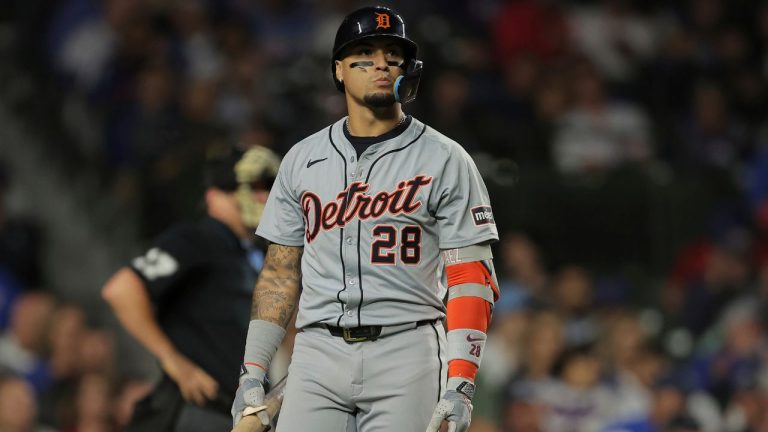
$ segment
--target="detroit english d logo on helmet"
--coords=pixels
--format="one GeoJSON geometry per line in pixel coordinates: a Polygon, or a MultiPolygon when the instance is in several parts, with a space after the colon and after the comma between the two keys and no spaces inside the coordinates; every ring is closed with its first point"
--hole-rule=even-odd
{"type": "Polygon", "coordinates": [[[390,21],[390,17],[388,14],[384,13],[376,13],[376,21],[377,25],[376,29],[387,29],[391,27],[390,21]]]}

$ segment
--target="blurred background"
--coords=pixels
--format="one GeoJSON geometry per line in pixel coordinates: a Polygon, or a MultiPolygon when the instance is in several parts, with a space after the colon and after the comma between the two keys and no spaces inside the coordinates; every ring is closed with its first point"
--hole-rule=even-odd
{"type": "MultiPolygon", "coordinates": [[[[472,154],[488,185],[502,239],[494,248],[502,288],[480,373],[472,431],[768,431],[768,98],[768,2],[749,0],[423,0],[378,2],[401,11],[426,63],[418,99],[405,110],[463,145],[472,154]]],[[[119,431],[130,415],[133,402],[147,392],[157,371],[152,359],[122,332],[98,294],[107,277],[174,221],[193,218],[202,211],[202,164],[206,149],[222,143],[269,146],[283,155],[296,141],[343,116],[346,108],[329,75],[329,58],[335,32],[343,16],[364,2],[345,0],[5,0],[0,12],[0,422],[13,430],[119,431]]]]}

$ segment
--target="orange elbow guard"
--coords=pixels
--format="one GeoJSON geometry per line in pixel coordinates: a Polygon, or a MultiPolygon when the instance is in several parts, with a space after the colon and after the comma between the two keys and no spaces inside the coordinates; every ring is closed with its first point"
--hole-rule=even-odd
{"type": "Polygon", "coordinates": [[[489,268],[482,261],[472,261],[472,262],[450,265],[446,267],[446,272],[449,290],[452,287],[467,284],[475,284],[490,287],[493,292],[493,301],[497,300],[499,296],[499,290],[495,280],[489,268]]]}

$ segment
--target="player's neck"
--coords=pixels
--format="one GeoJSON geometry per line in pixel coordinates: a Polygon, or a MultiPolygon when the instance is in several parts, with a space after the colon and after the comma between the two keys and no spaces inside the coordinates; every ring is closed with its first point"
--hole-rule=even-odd
{"type": "Polygon", "coordinates": [[[384,134],[397,126],[405,116],[399,104],[395,104],[390,108],[383,108],[374,110],[368,107],[350,107],[349,114],[348,128],[351,135],[359,137],[374,137],[384,134]]]}
{"type": "MultiPolygon", "coordinates": [[[[213,208],[208,207],[208,215],[212,218],[220,222],[229,228],[236,237],[241,240],[248,240],[250,236],[246,227],[233,216],[213,208]]],[[[239,215],[235,216],[239,218],[239,215]]]]}

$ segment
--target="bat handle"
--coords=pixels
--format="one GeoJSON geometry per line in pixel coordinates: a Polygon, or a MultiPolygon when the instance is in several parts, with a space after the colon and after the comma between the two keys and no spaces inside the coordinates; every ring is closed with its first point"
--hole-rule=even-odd
{"type": "Polygon", "coordinates": [[[243,413],[243,417],[253,415],[261,411],[263,411],[267,409],[267,405],[262,405],[257,407],[253,407],[249,406],[244,409],[243,413]]]}

